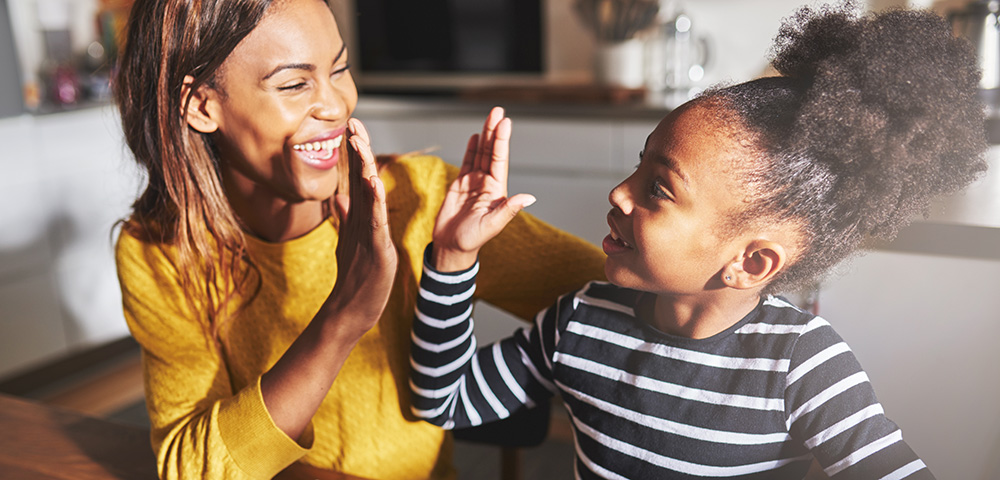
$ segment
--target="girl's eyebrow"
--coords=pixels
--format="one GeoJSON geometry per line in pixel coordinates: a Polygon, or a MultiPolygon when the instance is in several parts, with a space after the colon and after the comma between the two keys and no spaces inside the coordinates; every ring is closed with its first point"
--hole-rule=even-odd
{"type": "Polygon", "coordinates": [[[689,188],[690,184],[688,176],[680,169],[676,161],[670,157],[659,155],[655,155],[654,160],[676,174],[682,181],[686,189],[689,188]]]}
{"type": "MultiPolygon", "coordinates": [[[[262,78],[262,80],[266,80],[282,71],[292,69],[303,70],[311,72],[316,69],[316,65],[305,63],[293,63],[291,64],[283,64],[278,66],[262,78]]],[[[346,43],[345,41],[332,63],[335,64],[339,61],[346,51],[346,43]]]]}

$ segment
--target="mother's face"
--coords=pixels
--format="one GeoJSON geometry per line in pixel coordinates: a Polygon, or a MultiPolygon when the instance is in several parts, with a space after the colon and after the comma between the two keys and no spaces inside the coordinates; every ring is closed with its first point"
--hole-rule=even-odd
{"type": "Polygon", "coordinates": [[[200,115],[189,115],[189,124],[202,132],[211,132],[220,152],[222,173],[230,196],[234,193],[266,197],[283,202],[315,201],[328,199],[336,190],[347,122],[357,103],[357,90],[347,65],[347,51],[331,12],[325,2],[318,0],[286,0],[275,2],[255,29],[243,39],[225,61],[219,71],[215,88],[206,88],[199,96],[200,115]]]}

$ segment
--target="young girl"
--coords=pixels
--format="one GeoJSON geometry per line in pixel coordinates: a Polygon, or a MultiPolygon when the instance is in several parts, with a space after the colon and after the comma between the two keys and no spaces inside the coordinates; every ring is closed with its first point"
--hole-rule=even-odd
{"type": "Polygon", "coordinates": [[[484,157],[496,154],[497,144],[473,148],[438,217],[432,245],[427,249],[413,336],[411,385],[415,415],[449,429],[501,419],[552,394],[560,394],[574,425],[577,478],[725,478],[802,479],[814,458],[831,478],[933,478],[883,411],[865,374],[851,351],[827,322],[771,294],[810,283],[853,252],[869,237],[889,238],[913,215],[926,207],[931,196],[954,191],[971,182],[984,168],[983,108],[976,99],[978,76],[974,55],[933,13],[898,11],[857,17],[843,7],[801,10],[779,32],[774,65],[782,75],[709,91],[667,115],[648,137],[635,172],[611,192],[605,271],[611,283],[591,283],[538,314],[534,327],[476,352],[469,297],[475,289],[477,251],[529,197],[521,195],[505,198],[504,179],[484,157]]]}

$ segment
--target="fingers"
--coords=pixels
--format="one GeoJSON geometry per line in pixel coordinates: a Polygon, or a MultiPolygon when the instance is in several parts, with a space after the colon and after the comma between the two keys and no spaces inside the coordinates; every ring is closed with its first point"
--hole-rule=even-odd
{"type": "Polygon", "coordinates": [[[459,175],[461,176],[472,171],[475,165],[477,151],[479,140],[479,134],[473,134],[468,141],[459,175]]]}
{"type": "Polygon", "coordinates": [[[371,226],[373,233],[373,241],[375,245],[379,245],[384,247],[391,246],[392,242],[388,226],[387,203],[386,191],[384,185],[379,177],[376,175],[369,178],[369,183],[373,196],[371,216],[371,226]]]}
{"type": "Polygon", "coordinates": [[[378,170],[374,154],[371,150],[370,145],[358,136],[355,141],[360,155],[360,179],[369,179],[374,176],[378,177],[378,170]]]}
{"type": "Polygon", "coordinates": [[[375,157],[371,150],[370,146],[365,140],[367,133],[359,120],[351,119],[350,123],[354,135],[349,139],[360,160],[357,173],[353,177],[357,178],[359,186],[363,183],[363,187],[352,191],[353,199],[359,204],[363,206],[363,210],[359,210],[359,214],[366,211],[369,215],[369,224],[373,233],[373,237],[376,242],[391,242],[389,237],[385,188],[379,176],[375,157]]]}
{"type": "Polygon", "coordinates": [[[350,178],[350,208],[348,218],[349,228],[362,228],[363,222],[369,218],[372,205],[371,184],[370,180],[373,176],[377,178],[377,169],[374,156],[369,146],[364,140],[362,134],[353,134],[349,140],[353,154],[348,156],[352,159],[349,172],[350,178]]]}
{"type": "Polygon", "coordinates": [[[366,128],[363,123],[359,119],[355,118],[350,118],[348,121],[348,127],[353,135],[356,135],[360,137],[364,140],[366,144],[371,145],[370,136],[366,128]]]}
{"type": "Polygon", "coordinates": [[[502,107],[497,106],[492,108],[487,118],[481,135],[480,135],[474,168],[479,171],[489,172],[489,165],[495,130],[503,117],[504,111],[502,107]]]}
{"type": "Polygon", "coordinates": [[[509,147],[512,130],[511,120],[508,118],[503,118],[496,127],[495,134],[488,172],[492,176],[496,179],[503,190],[499,193],[502,197],[507,195],[507,183],[509,167],[509,147]]]}
{"type": "Polygon", "coordinates": [[[517,194],[507,199],[500,205],[485,216],[483,220],[485,230],[490,233],[490,238],[496,235],[523,209],[535,203],[536,199],[533,195],[527,194],[517,194]]]}

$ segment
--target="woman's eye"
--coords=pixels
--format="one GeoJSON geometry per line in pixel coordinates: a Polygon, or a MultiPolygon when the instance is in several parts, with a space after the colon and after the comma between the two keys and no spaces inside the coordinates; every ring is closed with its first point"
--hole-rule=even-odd
{"type": "Polygon", "coordinates": [[[338,78],[344,73],[349,70],[350,66],[349,64],[344,64],[343,66],[334,70],[331,74],[331,78],[338,78]]]}
{"type": "Polygon", "coordinates": [[[306,82],[299,82],[294,84],[278,87],[278,91],[294,91],[302,89],[306,86],[306,82]]]}

